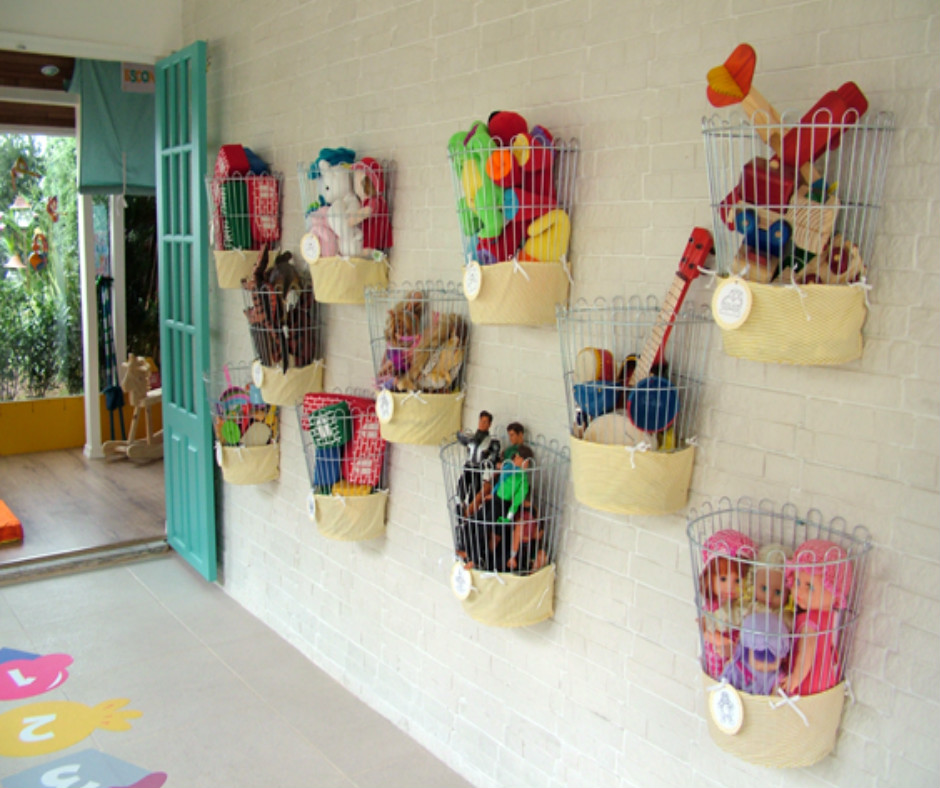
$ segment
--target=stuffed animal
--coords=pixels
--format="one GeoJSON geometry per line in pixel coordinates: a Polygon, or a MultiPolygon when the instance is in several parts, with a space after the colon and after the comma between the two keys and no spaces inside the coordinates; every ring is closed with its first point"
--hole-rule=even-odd
{"type": "Polygon", "coordinates": [[[378,373],[380,385],[386,380],[405,372],[410,368],[414,347],[420,339],[424,300],[422,291],[414,291],[388,311],[385,328],[386,352],[378,373]]]}
{"type": "Polygon", "coordinates": [[[366,250],[388,250],[393,244],[392,230],[388,206],[384,196],[386,185],[381,165],[374,158],[366,157],[352,165],[353,189],[361,204],[363,213],[365,217],[362,222],[363,243],[366,250]]]}
{"type": "Polygon", "coordinates": [[[365,218],[360,201],[354,193],[350,169],[342,165],[333,166],[326,161],[320,161],[321,184],[320,189],[328,208],[327,217],[329,226],[336,235],[339,254],[344,257],[362,256],[363,248],[363,231],[360,223],[365,218]]]}
{"type": "Polygon", "coordinates": [[[464,358],[467,335],[467,328],[463,320],[459,315],[448,313],[435,313],[432,319],[431,327],[414,347],[411,364],[407,372],[396,379],[396,387],[401,391],[423,390],[440,392],[453,390],[464,358]]]}

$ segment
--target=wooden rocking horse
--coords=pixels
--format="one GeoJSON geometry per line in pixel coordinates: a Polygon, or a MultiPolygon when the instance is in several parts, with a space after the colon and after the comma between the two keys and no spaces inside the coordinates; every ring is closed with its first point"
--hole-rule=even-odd
{"type": "Polygon", "coordinates": [[[121,364],[121,386],[130,404],[134,407],[127,440],[114,440],[105,442],[102,447],[105,456],[109,459],[125,456],[134,462],[145,463],[163,457],[163,430],[153,433],[151,412],[151,408],[162,400],[162,388],[149,389],[150,367],[146,358],[129,353],[127,361],[121,364]],[[142,412],[145,418],[145,438],[136,438],[139,420],[142,412]]]}

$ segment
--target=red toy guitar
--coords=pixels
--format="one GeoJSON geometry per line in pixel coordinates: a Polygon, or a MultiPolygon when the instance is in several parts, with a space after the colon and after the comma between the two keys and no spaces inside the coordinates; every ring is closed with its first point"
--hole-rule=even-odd
{"type": "Polygon", "coordinates": [[[636,366],[627,379],[627,386],[633,388],[628,397],[628,414],[635,425],[642,430],[649,432],[657,432],[668,428],[678,413],[678,390],[665,378],[649,376],[652,368],[661,362],[666,344],[677,314],[692,282],[700,274],[700,268],[714,247],[711,233],[705,228],[695,227],[692,231],[672,283],[664,299],[655,323],[648,336],[636,366]]]}

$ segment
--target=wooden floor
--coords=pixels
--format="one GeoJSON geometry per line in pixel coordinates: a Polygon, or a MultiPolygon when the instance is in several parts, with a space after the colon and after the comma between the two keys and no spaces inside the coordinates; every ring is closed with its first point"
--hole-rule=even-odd
{"type": "Polygon", "coordinates": [[[0,548],[0,566],[48,556],[165,537],[165,497],[162,459],[141,466],[125,459],[109,461],[85,459],[81,449],[76,449],[0,457],[0,496],[24,525],[24,542],[20,545],[0,548]]]}

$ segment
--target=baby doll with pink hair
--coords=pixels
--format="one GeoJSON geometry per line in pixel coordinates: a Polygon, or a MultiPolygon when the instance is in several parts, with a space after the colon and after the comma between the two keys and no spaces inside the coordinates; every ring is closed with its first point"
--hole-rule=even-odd
{"type": "Polygon", "coordinates": [[[833,542],[820,539],[811,539],[801,544],[788,562],[787,585],[795,601],[796,611],[793,628],[795,643],[791,657],[789,675],[782,685],[787,694],[804,696],[825,691],[837,685],[841,679],[841,666],[837,640],[840,612],[846,609],[851,593],[853,576],[852,567],[845,550],[833,542]]]}
{"type": "Polygon", "coordinates": [[[732,655],[738,635],[742,612],[742,581],[747,573],[747,565],[741,561],[756,557],[757,546],[747,535],[732,529],[724,529],[713,534],[705,541],[702,551],[703,568],[699,580],[702,614],[701,623],[703,636],[705,669],[709,676],[717,680],[732,655]]]}

